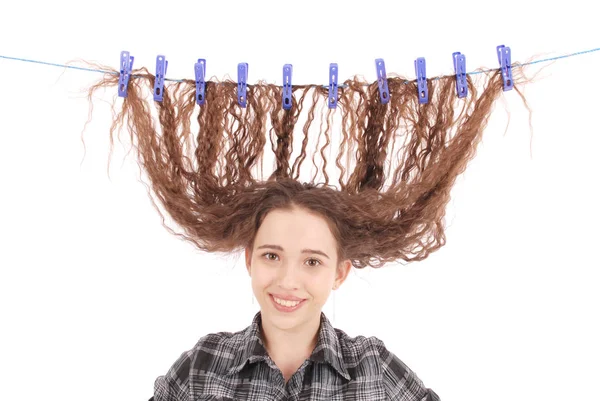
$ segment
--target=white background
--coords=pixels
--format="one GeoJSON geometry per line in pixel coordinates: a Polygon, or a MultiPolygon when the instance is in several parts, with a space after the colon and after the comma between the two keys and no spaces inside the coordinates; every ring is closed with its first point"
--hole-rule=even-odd
{"type": "MultiPolygon", "coordinates": [[[[598,211],[600,51],[529,67],[529,76],[546,66],[537,81],[523,88],[533,111],[531,140],[527,111],[514,90],[501,95],[474,160],[456,183],[446,215],[447,245],[422,262],[354,271],[323,309],[334,325],[352,335],[377,336],[445,401],[494,401],[598,399],[599,315],[598,211]]],[[[203,254],[163,229],[129,147],[116,141],[108,175],[110,104],[99,100],[81,143],[81,132],[88,116],[88,103],[81,91],[101,78],[101,74],[0,58],[0,180],[2,184],[0,203],[0,371],[2,400],[147,400],[152,396],[154,379],[208,332],[244,330],[258,310],[242,257],[221,258],[203,254]]],[[[467,70],[497,67],[496,45],[511,46],[513,63],[549,57],[600,47],[592,3],[576,0],[555,8],[519,1],[489,2],[367,2],[358,4],[340,1],[266,2],[106,2],[24,1],[2,4],[0,55],[60,63],[79,58],[117,67],[121,50],[129,50],[135,58],[134,67],[146,66],[153,73],[156,54],[165,54],[169,62],[168,78],[193,78],[193,63],[199,58],[207,58],[207,79],[237,78],[237,62],[249,62],[249,80],[281,84],[281,68],[286,62],[294,65],[293,84],[326,83],[329,62],[338,62],[341,80],[360,74],[369,82],[376,80],[374,58],[385,58],[387,70],[414,80],[413,59],[426,56],[428,77],[452,73],[451,52],[460,51],[467,55],[467,70]]]]}

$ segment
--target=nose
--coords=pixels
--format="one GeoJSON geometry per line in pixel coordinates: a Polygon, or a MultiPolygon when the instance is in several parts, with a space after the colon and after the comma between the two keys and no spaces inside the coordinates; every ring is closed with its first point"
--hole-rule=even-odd
{"type": "Polygon", "coordinates": [[[279,270],[279,282],[281,287],[288,290],[292,290],[298,287],[301,279],[300,270],[294,263],[284,262],[279,270]]]}

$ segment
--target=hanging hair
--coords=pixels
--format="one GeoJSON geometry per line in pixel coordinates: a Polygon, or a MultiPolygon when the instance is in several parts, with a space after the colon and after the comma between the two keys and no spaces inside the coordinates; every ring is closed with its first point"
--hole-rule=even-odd
{"type": "MultiPolygon", "coordinates": [[[[388,262],[422,260],[445,244],[443,220],[454,182],[474,156],[496,99],[503,93],[503,81],[499,69],[480,73],[481,85],[476,85],[472,77],[467,75],[468,97],[457,98],[455,75],[426,80],[430,97],[427,104],[419,104],[416,81],[388,75],[389,103],[381,104],[377,80],[369,85],[355,77],[340,84],[337,108],[328,109],[328,89],[320,85],[293,85],[293,105],[288,111],[282,108],[282,87],[262,82],[247,86],[247,108],[238,105],[237,83],[229,79],[222,81],[206,81],[205,104],[197,106],[195,81],[189,79],[165,84],[162,102],[154,101],[152,95],[155,78],[146,68],[133,70],[122,106],[110,128],[111,154],[114,132],[126,127],[137,153],[137,162],[149,177],[153,194],[184,233],[177,233],[164,223],[165,217],[151,195],[154,206],[161,216],[165,228],[203,251],[230,253],[253,247],[257,232],[267,213],[273,210],[299,208],[325,218],[337,243],[338,263],[349,258],[355,268],[380,267],[388,262]],[[339,170],[338,187],[329,184],[325,150],[336,132],[340,137],[335,164],[339,170]],[[300,170],[310,142],[316,143],[311,159],[317,171],[310,181],[300,182],[300,170]],[[267,134],[274,157],[273,171],[265,181],[262,171],[267,134]],[[302,129],[300,155],[291,163],[294,140],[302,129]],[[302,111],[306,107],[306,122],[298,128],[302,111]],[[324,163],[320,172],[315,160],[318,154],[324,163]],[[335,117],[341,117],[340,127],[333,130],[335,117]],[[315,183],[318,172],[323,174],[325,182],[315,183]],[[326,142],[318,149],[323,134],[326,142]],[[320,117],[315,128],[315,113],[320,117]],[[261,171],[253,176],[253,169],[261,171]]],[[[107,72],[88,92],[91,119],[93,93],[100,88],[118,86],[119,72],[101,65],[107,72]]],[[[529,108],[518,86],[526,82],[519,68],[513,68],[514,89],[529,108]]]]}

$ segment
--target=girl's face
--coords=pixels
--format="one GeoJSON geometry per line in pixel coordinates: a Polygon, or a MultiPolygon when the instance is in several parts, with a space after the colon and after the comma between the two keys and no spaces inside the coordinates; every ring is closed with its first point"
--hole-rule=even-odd
{"type": "Polygon", "coordinates": [[[246,249],[246,266],[251,277],[253,292],[260,306],[262,319],[268,319],[271,324],[282,330],[291,330],[300,328],[308,322],[319,320],[322,309],[334,285],[338,287],[345,279],[351,266],[349,259],[343,264],[344,268],[337,268],[336,242],[325,220],[319,216],[304,209],[295,209],[291,211],[283,210],[274,210],[268,213],[259,229],[252,249],[246,249]],[[295,297],[305,300],[301,306],[292,312],[282,312],[277,309],[271,294],[295,297]]]}

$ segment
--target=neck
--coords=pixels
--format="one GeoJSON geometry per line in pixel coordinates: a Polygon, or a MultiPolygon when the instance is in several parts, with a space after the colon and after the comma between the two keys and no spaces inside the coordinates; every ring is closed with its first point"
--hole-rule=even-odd
{"type": "Polygon", "coordinates": [[[288,330],[284,330],[274,325],[268,320],[261,320],[261,332],[264,345],[271,359],[275,361],[289,361],[289,363],[293,363],[307,359],[312,353],[318,340],[318,334],[320,326],[320,313],[316,319],[306,322],[299,326],[288,330]]]}

